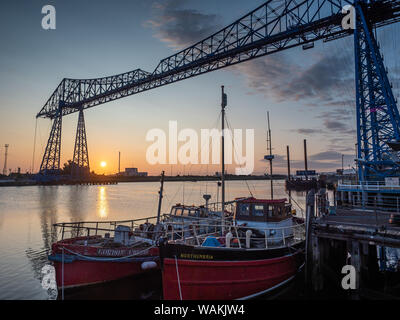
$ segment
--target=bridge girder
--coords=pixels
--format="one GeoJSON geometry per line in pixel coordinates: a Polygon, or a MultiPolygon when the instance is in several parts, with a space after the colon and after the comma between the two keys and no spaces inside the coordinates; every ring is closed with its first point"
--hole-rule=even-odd
{"type": "MultiPolygon", "coordinates": [[[[63,116],[105,103],[202,74],[273,53],[320,40],[328,41],[334,39],[351,35],[353,33],[342,29],[341,22],[343,17],[342,8],[346,5],[354,2],[345,0],[296,0],[277,1],[269,0],[243,17],[207,38],[171,56],[161,60],[152,73],[139,69],[118,75],[94,79],[63,79],[59,85],[38,114],[37,117],[54,119],[61,107],[63,116]]],[[[400,20],[400,1],[375,0],[367,9],[374,12],[372,24],[377,27],[400,20]]]]}
{"type": "Polygon", "coordinates": [[[400,149],[400,119],[397,108],[372,31],[372,29],[400,21],[400,0],[393,1],[385,0],[290,0],[280,1],[268,0],[262,5],[213,35],[175,54],[160,61],[152,73],[138,69],[118,75],[93,79],[63,79],[36,117],[53,118],[54,124],[41,166],[54,172],[59,163],[61,124],[61,117],[79,111],[83,116],[83,110],[105,103],[236,64],[320,40],[329,41],[355,34],[357,103],[358,155],[360,165],[359,180],[377,176],[382,177],[400,173],[398,161],[390,158],[393,154],[388,143],[397,142],[400,149]],[[342,29],[343,7],[350,4],[358,9],[356,31],[342,29]]]}

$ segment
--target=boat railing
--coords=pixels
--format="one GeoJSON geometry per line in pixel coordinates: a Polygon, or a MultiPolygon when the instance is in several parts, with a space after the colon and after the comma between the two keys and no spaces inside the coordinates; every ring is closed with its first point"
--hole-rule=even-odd
{"type": "MultiPolygon", "coordinates": [[[[214,202],[216,203],[212,203],[208,204],[208,210],[212,212],[222,212],[222,203],[220,202],[214,202]]],[[[229,212],[233,214],[235,209],[236,200],[231,201],[225,202],[225,212],[229,212]]]]}
{"type": "MultiPolygon", "coordinates": [[[[129,227],[129,231],[127,230],[117,230],[120,232],[133,232],[137,229],[144,226],[155,225],[157,221],[157,216],[153,217],[149,217],[136,219],[126,220],[104,221],[90,221],[68,222],[59,223],[53,224],[53,228],[55,232],[55,234],[60,235],[61,241],[67,238],[82,237],[86,237],[104,235],[108,233],[109,235],[113,234],[116,230],[117,226],[125,226],[129,227]]],[[[150,234],[157,232],[155,231],[149,231],[143,230],[150,234]]]]}
{"type": "Polygon", "coordinates": [[[261,228],[257,227],[242,226],[231,223],[220,224],[216,223],[212,224],[192,225],[183,223],[178,230],[173,223],[166,223],[167,229],[168,230],[166,236],[168,240],[173,240],[178,243],[184,243],[194,245],[203,245],[204,241],[209,237],[216,237],[221,243],[221,245],[227,246],[227,240],[230,239],[228,246],[231,247],[258,249],[263,248],[269,249],[274,248],[289,247],[305,241],[305,233],[306,229],[304,223],[294,224],[290,226],[261,228]],[[230,232],[229,238],[226,237],[230,232]]]}
{"type": "MultiPolygon", "coordinates": [[[[193,222],[191,223],[196,223],[203,222],[201,223],[207,222],[211,223],[211,224],[216,221],[220,221],[221,219],[220,215],[210,215],[206,217],[202,217],[183,215],[178,215],[164,214],[161,221],[165,223],[169,222],[173,222],[181,224],[183,222],[188,223],[193,222]]],[[[224,217],[228,220],[232,220],[233,219],[233,215],[227,215],[224,217]]]]}
{"type": "MultiPolygon", "coordinates": [[[[89,221],[69,222],[57,223],[53,225],[54,234],[61,240],[72,238],[81,237],[102,236],[113,237],[116,231],[123,233],[129,233],[129,235],[138,236],[155,240],[160,237],[164,236],[164,233],[168,231],[166,223],[176,230],[180,228],[181,225],[195,225],[207,223],[210,224],[215,223],[217,217],[203,217],[181,216],[165,214],[161,216],[158,227],[157,225],[157,216],[127,220],[105,221],[89,221]],[[127,226],[126,230],[120,229],[116,230],[118,226],[127,226]]],[[[228,222],[231,218],[227,218],[228,222]]]]}
{"type": "MultiPolygon", "coordinates": [[[[216,221],[215,219],[202,219],[191,221],[193,222],[183,220],[165,221],[164,224],[164,228],[166,231],[166,238],[170,240],[174,240],[179,239],[184,240],[193,236],[202,237],[216,234],[221,232],[222,228],[221,220],[216,221]]],[[[225,221],[225,228],[233,225],[233,219],[229,219],[225,221]]]]}

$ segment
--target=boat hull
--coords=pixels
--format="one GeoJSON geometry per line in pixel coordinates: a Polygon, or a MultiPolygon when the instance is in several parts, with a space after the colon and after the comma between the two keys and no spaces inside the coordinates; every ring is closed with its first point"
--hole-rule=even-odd
{"type": "Polygon", "coordinates": [[[72,243],[80,238],[74,238],[53,244],[52,254],[48,257],[55,267],[57,287],[67,289],[77,287],[97,284],[112,281],[131,276],[139,275],[147,272],[156,270],[160,268],[159,259],[159,253],[157,248],[151,248],[142,252],[137,256],[131,248],[121,248],[101,249],[88,246],[79,246],[72,243]]]}
{"type": "Polygon", "coordinates": [[[159,263],[158,258],[149,256],[135,261],[125,262],[95,261],[75,261],[68,263],[64,263],[56,261],[54,265],[56,273],[56,282],[59,289],[63,287],[66,289],[96,284],[113,281],[123,278],[143,274],[151,270],[155,270],[159,268],[159,263]],[[155,264],[153,268],[144,269],[142,265],[147,262],[154,262],[155,264]]]}
{"type": "Polygon", "coordinates": [[[164,300],[176,300],[180,299],[187,300],[227,300],[253,298],[257,296],[279,288],[294,278],[301,264],[302,256],[300,247],[294,252],[289,252],[287,248],[268,250],[251,250],[218,248],[214,249],[184,246],[171,246],[167,244],[163,249],[161,246],[163,288],[164,300]]]}

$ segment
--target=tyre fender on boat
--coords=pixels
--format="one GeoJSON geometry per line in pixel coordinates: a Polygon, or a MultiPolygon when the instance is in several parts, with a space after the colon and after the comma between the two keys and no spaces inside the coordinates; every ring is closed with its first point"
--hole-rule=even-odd
{"type": "Polygon", "coordinates": [[[157,263],[154,261],[146,261],[141,264],[141,269],[144,270],[148,270],[153,269],[157,267],[157,263]]]}
{"type": "Polygon", "coordinates": [[[230,232],[229,231],[226,235],[225,242],[226,242],[225,244],[227,248],[229,248],[231,244],[231,240],[233,236],[234,235],[230,232]]]}
{"type": "Polygon", "coordinates": [[[252,231],[251,230],[247,230],[246,233],[246,248],[250,248],[250,244],[252,233],[252,231]]]}

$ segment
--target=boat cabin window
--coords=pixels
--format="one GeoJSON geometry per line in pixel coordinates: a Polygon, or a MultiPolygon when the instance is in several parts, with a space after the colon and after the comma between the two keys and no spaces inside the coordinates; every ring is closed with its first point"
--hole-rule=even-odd
{"type": "Polygon", "coordinates": [[[287,218],[290,214],[290,208],[283,203],[272,204],[262,203],[238,203],[237,208],[236,215],[236,219],[242,220],[257,221],[279,221],[287,218]]]}
{"type": "Polygon", "coordinates": [[[181,207],[173,207],[171,210],[171,215],[180,216],[181,216],[183,212],[183,208],[181,207]]]}
{"type": "Polygon", "coordinates": [[[292,212],[291,213],[292,210],[291,205],[287,205],[285,206],[286,216],[290,216],[292,212]]]}
{"type": "Polygon", "coordinates": [[[273,208],[271,217],[276,218],[281,217],[282,215],[282,207],[280,206],[274,206],[273,208]]]}
{"type": "Polygon", "coordinates": [[[190,209],[187,208],[183,208],[182,212],[182,216],[190,216],[190,209]]]}
{"type": "Polygon", "coordinates": [[[202,217],[207,217],[207,212],[206,208],[201,207],[199,211],[200,217],[204,218],[202,217]]]}
{"type": "Polygon", "coordinates": [[[253,205],[253,210],[252,215],[255,216],[259,217],[263,217],[265,213],[268,213],[268,205],[256,204],[253,205]]]}
{"type": "Polygon", "coordinates": [[[171,210],[171,215],[179,216],[183,216],[196,217],[203,216],[206,214],[201,215],[201,211],[197,208],[176,207],[175,208],[174,206],[171,210]]]}
{"type": "Polygon", "coordinates": [[[195,217],[199,216],[198,215],[198,210],[194,209],[190,209],[186,210],[188,211],[188,216],[195,217]]]}
{"type": "Polygon", "coordinates": [[[239,206],[238,215],[243,216],[249,216],[250,214],[250,205],[245,203],[243,203],[239,204],[239,206]]]}

